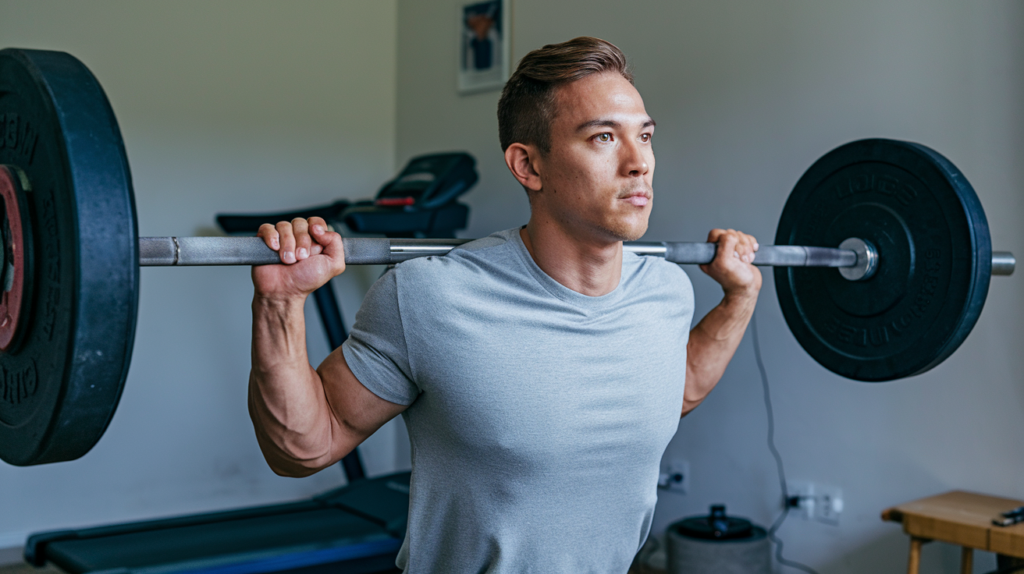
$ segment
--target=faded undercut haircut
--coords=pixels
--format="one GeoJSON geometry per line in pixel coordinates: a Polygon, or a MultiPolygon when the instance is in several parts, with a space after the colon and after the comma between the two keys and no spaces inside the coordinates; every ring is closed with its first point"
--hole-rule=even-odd
{"type": "Polygon", "coordinates": [[[498,106],[499,138],[503,152],[513,143],[536,145],[544,155],[550,151],[550,127],[556,112],[555,97],[557,88],[596,73],[617,72],[632,84],[633,76],[628,67],[625,55],[614,45],[607,41],[591,37],[580,37],[558,44],[551,44],[530,52],[524,57],[504,87],[498,106]]]}

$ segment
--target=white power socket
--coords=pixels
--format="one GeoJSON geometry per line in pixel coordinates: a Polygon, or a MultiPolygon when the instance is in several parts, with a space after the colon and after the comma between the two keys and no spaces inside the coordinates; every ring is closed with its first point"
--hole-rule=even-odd
{"type": "Polygon", "coordinates": [[[802,516],[805,520],[813,518],[821,522],[833,525],[838,525],[840,515],[845,507],[841,489],[837,487],[817,485],[810,482],[800,481],[788,481],[787,486],[789,500],[785,502],[795,514],[802,516]]]}
{"type": "Polygon", "coordinates": [[[659,473],[658,487],[684,494],[688,493],[690,482],[690,467],[688,461],[681,459],[672,459],[667,461],[663,461],[660,474],[659,473]]]}
{"type": "Polygon", "coordinates": [[[830,524],[837,525],[839,521],[839,517],[843,510],[844,504],[841,489],[837,487],[817,486],[815,494],[816,501],[815,510],[815,518],[819,521],[830,524]]]}

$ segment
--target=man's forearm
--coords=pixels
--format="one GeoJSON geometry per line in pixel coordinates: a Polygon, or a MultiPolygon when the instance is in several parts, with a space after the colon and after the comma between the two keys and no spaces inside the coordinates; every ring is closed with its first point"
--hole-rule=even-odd
{"type": "Polygon", "coordinates": [[[687,347],[687,363],[686,384],[682,414],[686,414],[701,403],[719,381],[741,340],[755,308],[757,297],[756,292],[736,295],[726,295],[720,304],[713,309],[691,330],[687,347]]]}
{"type": "Polygon", "coordinates": [[[257,295],[253,302],[252,367],[249,384],[249,410],[260,446],[269,464],[277,473],[298,476],[310,474],[325,465],[331,454],[331,432],[330,411],[319,376],[309,363],[306,349],[303,299],[297,298],[271,300],[257,295]]]}

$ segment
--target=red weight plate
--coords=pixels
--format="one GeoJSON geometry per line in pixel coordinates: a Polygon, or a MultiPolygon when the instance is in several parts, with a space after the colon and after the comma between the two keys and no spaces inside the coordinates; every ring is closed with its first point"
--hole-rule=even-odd
{"type": "Polygon", "coordinates": [[[3,282],[0,286],[0,342],[0,351],[11,352],[18,329],[23,307],[28,302],[24,300],[28,292],[25,288],[26,265],[29,261],[27,252],[32,246],[26,241],[31,237],[30,226],[25,208],[25,198],[16,174],[7,166],[0,166],[0,198],[3,204],[3,220],[2,224],[3,242],[2,274],[3,282]]]}

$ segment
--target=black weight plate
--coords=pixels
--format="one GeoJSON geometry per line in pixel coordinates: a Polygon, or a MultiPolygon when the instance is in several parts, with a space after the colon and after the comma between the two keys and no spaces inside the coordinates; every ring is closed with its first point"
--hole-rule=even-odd
{"type": "Polygon", "coordinates": [[[812,165],[797,183],[784,208],[775,239],[776,244],[835,247],[851,236],[873,243],[880,257],[876,274],[867,280],[854,282],[844,279],[835,268],[775,268],[774,273],[778,297],[785,319],[799,343],[820,364],[838,374],[855,380],[881,382],[920,374],[939,364],[959,347],[975,324],[987,295],[991,271],[991,243],[986,217],[974,190],[955,166],[935,151],[919,144],[880,139],[851,142],[828,153],[812,165]]]}
{"type": "Polygon", "coordinates": [[[137,234],[130,174],[120,132],[107,98],[93,75],[80,61],[65,53],[5,48],[0,53],[0,164],[13,166],[25,173],[30,187],[26,192],[34,252],[31,268],[32,307],[19,326],[20,345],[0,355],[0,459],[17,466],[72,460],[83,455],[97,442],[111,420],[123,388],[133,345],[138,296],[137,234]]]}

